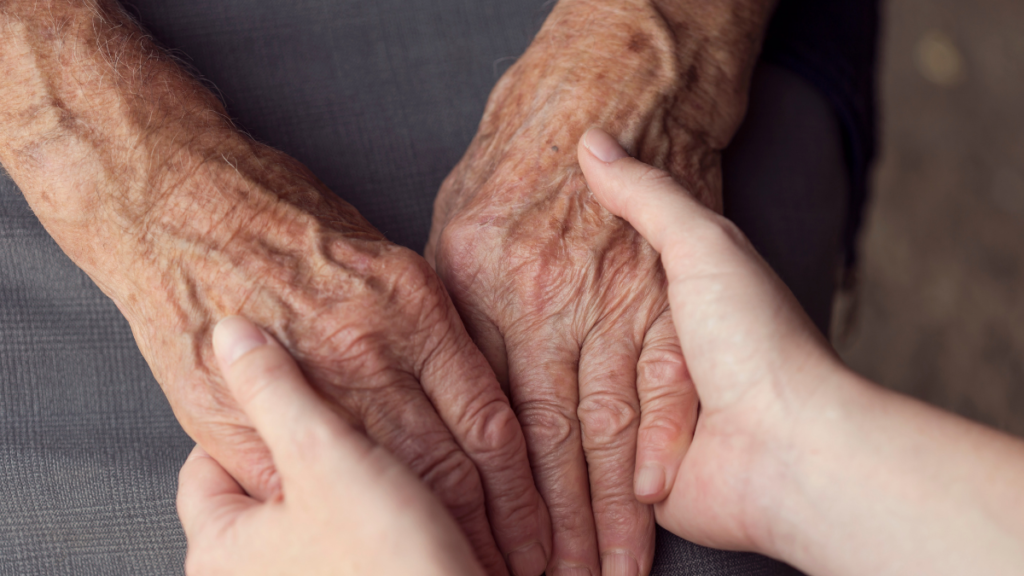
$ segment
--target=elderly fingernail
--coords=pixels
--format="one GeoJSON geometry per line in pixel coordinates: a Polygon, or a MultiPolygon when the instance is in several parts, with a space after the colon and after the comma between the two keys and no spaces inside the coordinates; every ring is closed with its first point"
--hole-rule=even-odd
{"type": "Polygon", "coordinates": [[[547,563],[547,558],[544,549],[540,544],[536,542],[509,554],[508,561],[513,576],[538,576],[543,573],[547,563]]]}
{"type": "Polygon", "coordinates": [[[664,468],[660,465],[651,463],[643,466],[638,473],[635,488],[635,492],[637,496],[653,496],[658,494],[664,489],[666,480],[666,474],[664,468]]]}
{"type": "Polygon", "coordinates": [[[225,366],[229,366],[242,356],[253,349],[267,344],[267,339],[259,329],[250,321],[240,316],[233,316],[221,320],[214,329],[213,340],[215,353],[225,366]]]}
{"type": "Polygon", "coordinates": [[[583,144],[592,154],[602,161],[608,163],[618,160],[627,156],[627,154],[617,141],[601,129],[595,128],[590,128],[585,134],[583,138],[583,144]]]}
{"type": "Polygon", "coordinates": [[[592,576],[591,571],[585,567],[562,567],[556,569],[551,576],[592,576]]]}
{"type": "Polygon", "coordinates": [[[602,576],[638,576],[639,570],[638,564],[631,554],[624,552],[613,552],[605,555],[602,560],[602,576]]]}

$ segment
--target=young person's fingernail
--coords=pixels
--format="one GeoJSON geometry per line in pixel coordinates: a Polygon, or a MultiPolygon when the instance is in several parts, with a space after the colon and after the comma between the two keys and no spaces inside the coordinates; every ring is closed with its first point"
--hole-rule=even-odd
{"type": "Polygon", "coordinates": [[[509,563],[513,576],[538,576],[543,573],[547,563],[546,555],[542,546],[535,541],[534,543],[513,552],[509,554],[509,563]]]}
{"type": "Polygon", "coordinates": [[[635,488],[636,496],[652,496],[661,492],[664,488],[666,480],[666,474],[664,468],[658,464],[651,463],[643,465],[638,474],[635,488]]]}
{"type": "Polygon", "coordinates": [[[225,365],[229,366],[246,353],[260,346],[266,345],[268,341],[262,332],[250,321],[239,316],[234,316],[223,319],[219,322],[214,331],[214,344],[215,352],[225,365]]]}
{"type": "Polygon", "coordinates": [[[615,139],[599,128],[590,128],[585,134],[583,139],[584,146],[595,156],[603,162],[610,163],[627,156],[626,152],[615,139]]]}

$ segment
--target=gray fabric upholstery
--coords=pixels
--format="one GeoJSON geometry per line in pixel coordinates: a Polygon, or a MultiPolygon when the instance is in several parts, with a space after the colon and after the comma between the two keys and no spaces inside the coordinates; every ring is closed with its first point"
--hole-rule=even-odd
{"type": "MultiPolygon", "coordinates": [[[[551,6],[541,0],[358,0],[269,2],[264,0],[176,1],[137,0],[130,8],[161,42],[181,53],[220,90],[234,118],[257,138],[295,155],[395,241],[420,250],[426,238],[434,192],[472,138],[488,93],[498,76],[527,45],[551,6]]],[[[0,175],[0,576],[181,575],[185,541],[173,509],[177,470],[193,444],[178,426],[115,306],[64,255],[41,226],[11,181],[0,175]]],[[[751,118],[726,162],[727,207],[824,326],[835,258],[845,202],[841,133],[826,103],[796,76],[768,67],[758,74],[751,118]]],[[[759,575],[791,573],[791,569],[757,556],[700,549],[661,530],[656,574],[759,575]]]]}

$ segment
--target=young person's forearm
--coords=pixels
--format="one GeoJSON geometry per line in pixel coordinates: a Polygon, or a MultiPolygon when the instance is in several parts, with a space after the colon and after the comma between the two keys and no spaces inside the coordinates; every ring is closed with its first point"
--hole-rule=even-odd
{"type": "Polygon", "coordinates": [[[824,400],[807,406],[807,421],[795,443],[793,465],[787,474],[790,496],[780,499],[769,550],[811,574],[1019,574],[1024,568],[1024,442],[875,386],[850,373],[834,391],[820,395],[824,400]]]}

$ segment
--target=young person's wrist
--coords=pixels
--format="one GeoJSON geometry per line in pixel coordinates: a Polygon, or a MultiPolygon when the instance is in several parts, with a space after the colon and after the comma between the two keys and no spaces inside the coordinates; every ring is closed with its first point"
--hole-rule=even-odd
{"type": "Polygon", "coordinates": [[[744,522],[750,537],[749,549],[797,566],[805,565],[808,543],[816,540],[821,531],[832,475],[848,467],[843,448],[849,443],[848,433],[870,408],[874,400],[867,384],[832,355],[823,354],[779,379],[780,386],[773,424],[765,429],[760,444],[766,448],[751,467],[748,515],[744,522]]]}
{"type": "Polygon", "coordinates": [[[765,507],[760,518],[763,528],[755,547],[757,551],[806,570],[818,567],[822,552],[843,529],[836,522],[835,509],[854,495],[842,490],[846,482],[862,482],[874,465],[864,444],[863,432],[871,426],[871,420],[884,410],[884,393],[833,357],[826,362],[795,379],[803,405],[790,413],[788,430],[778,436],[780,449],[771,472],[762,476],[776,481],[764,490],[765,507]]]}

